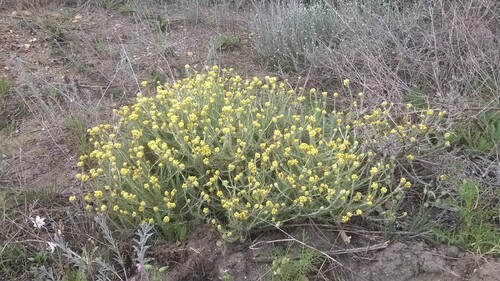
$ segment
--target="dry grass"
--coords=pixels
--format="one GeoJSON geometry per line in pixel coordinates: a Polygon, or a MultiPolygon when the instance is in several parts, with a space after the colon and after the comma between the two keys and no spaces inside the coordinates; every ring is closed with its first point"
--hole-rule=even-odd
{"type": "Polygon", "coordinates": [[[305,6],[293,1],[285,6],[281,4],[256,4],[258,12],[253,25],[254,37],[259,52],[276,66],[303,73],[308,72],[312,78],[321,83],[339,82],[347,77],[365,91],[380,96],[391,97],[393,101],[409,102],[411,93],[421,92],[419,99],[426,108],[429,103],[438,104],[457,114],[461,113],[462,108],[473,106],[492,106],[499,103],[500,61],[499,37],[500,23],[500,4],[496,1],[440,1],[418,1],[413,4],[397,5],[401,1],[394,1],[389,4],[381,4],[376,1],[350,1],[342,4],[331,1],[305,6]],[[295,14],[301,21],[292,26],[286,26],[287,17],[295,14]],[[321,10],[321,14],[316,13],[317,8],[321,10]],[[325,26],[329,28],[324,35],[325,26]],[[276,57],[282,50],[281,57],[276,57]]]}

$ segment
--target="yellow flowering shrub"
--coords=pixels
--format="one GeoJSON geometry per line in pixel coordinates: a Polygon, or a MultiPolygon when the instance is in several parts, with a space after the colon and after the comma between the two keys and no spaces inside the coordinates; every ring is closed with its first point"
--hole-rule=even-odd
{"type": "MultiPolygon", "coordinates": [[[[392,105],[384,103],[369,113],[360,113],[356,99],[350,108],[338,109],[335,101],[339,94],[311,91],[303,96],[297,96],[294,91],[273,77],[245,80],[230,70],[214,68],[206,73],[196,74],[172,84],[158,85],[154,94],[146,95],[148,85],[144,84],[144,93],[138,93],[135,104],[115,110],[120,120],[115,126],[104,124],[88,130],[95,150],[86,155],[81,155],[78,165],[83,171],[76,176],[90,190],[85,196],[88,211],[107,212],[133,220],[164,224],[202,218],[224,232],[226,236],[306,218],[337,222],[347,222],[351,217],[371,214],[375,208],[382,209],[385,201],[398,199],[411,184],[408,179],[393,179],[396,159],[418,158],[415,143],[429,134],[439,116],[438,112],[413,116],[409,114],[398,123],[391,115],[392,105]],[[382,149],[387,143],[394,144],[390,156],[382,149]],[[416,156],[407,154],[412,151],[416,156]]],[[[367,98],[360,94],[357,99],[367,98]]]]}

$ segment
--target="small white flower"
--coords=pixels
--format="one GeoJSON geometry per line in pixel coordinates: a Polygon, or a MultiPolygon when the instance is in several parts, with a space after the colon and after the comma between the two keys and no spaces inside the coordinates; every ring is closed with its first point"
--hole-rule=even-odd
{"type": "Polygon", "coordinates": [[[46,242],[48,243],[47,250],[51,253],[53,253],[54,252],[56,247],[57,247],[57,244],[56,244],[52,242],[46,242]]]}
{"type": "Polygon", "coordinates": [[[31,221],[32,221],[35,228],[41,229],[45,224],[44,220],[46,219],[39,216],[35,216],[37,217],[35,219],[31,219],[31,221]]]}

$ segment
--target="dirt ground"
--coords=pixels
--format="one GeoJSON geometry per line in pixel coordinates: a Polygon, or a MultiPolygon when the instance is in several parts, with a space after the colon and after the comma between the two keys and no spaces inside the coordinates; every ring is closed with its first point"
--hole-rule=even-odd
{"type": "MultiPolygon", "coordinates": [[[[53,5],[20,8],[8,6],[0,7],[0,76],[8,77],[14,89],[6,100],[6,106],[0,113],[0,188],[18,191],[52,189],[64,196],[79,189],[79,185],[73,180],[79,145],[77,129],[106,121],[112,121],[111,109],[128,102],[139,88],[140,81],[172,80],[185,76],[184,65],[189,64],[196,70],[202,70],[205,65],[218,64],[225,67],[234,67],[241,75],[248,76],[272,74],[253,54],[250,40],[252,35],[247,29],[245,12],[227,7],[204,7],[198,10],[172,5],[159,5],[131,11],[123,9],[107,10],[102,8],[53,5]]],[[[272,249],[289,246],[292,240],[307,236],[308,245],[317,250],[319,255],[328,255],[327,262],[319,265],[322,273],[309,280],[378,280],[382,281],[467,280],[500,280],[500,262],[493,260],[486,260],[480,254],[464,252],[449,246],[431,247],[419,239],[398,235],[386,240],[380,233],[330,229],[320,229],[307,226],[292,227],[283,232],[272,230],[248,238],[243,242],[223,243],[217,231],[202,225],[190,232],[184,245],[174,245],[155,248],[153,254],[157,262],[169,266],[166,280],[221,280],[226,272],[235,280],[270,280],[273,275],[267,255],[272,249]],[[351,236],[350,243],[346,243],[344,235],[351,236]]]]}
{"type": "Polygon", "coordinates": [[[352,243],[344,244],[338,231],[323,229],[304,225],[293,229],[287,234],[274,230],[261,234],[250,241],[222,246],[219,235],[212,229],[205,227],[196,228],[188,237],[187,244],[183,247],[177,247],[155,250],[156,258],[168,262],[169,268],[166,280],[220,280],[226,271],[235,280],[270,280],[274,273],[269,269],[270,253],[275,249],[289,246],[290,240],[307,237],[308,245],[330,256],[329,261],[319,265],[321,274],[311,276],[309,280],[349,280],[394,281],[457,280],[500,280],[499,272],[500,262],[484,259],[479,255],[463,252],[452,246],[431,247],[418,239],[411,240],[404,238],[383,239],[378,234],[363,234],[346,232],[351,238],[352,243]]]}

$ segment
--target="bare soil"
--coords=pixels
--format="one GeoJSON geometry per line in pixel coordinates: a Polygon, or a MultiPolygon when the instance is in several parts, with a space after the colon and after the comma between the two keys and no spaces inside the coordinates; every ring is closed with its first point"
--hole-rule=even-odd
{"type": "Polygon", "coordinates": [[[222,280],[223,273],[227,273],[235,280],[271,280],[273,272],[269,269],[276,249],[289,247],[290,245],[299,246],[298,242],[292,242],[293,238],[302,241],[310,241],[306,244],[316,249],[318,254],[328,254],[330,258],[325,263],[317,265],[321,272],[311,275],[309,280],[348,280],[393,281],[459,280],[500,280],[499,272],[500,262],[484,259],[479,255],[464,252],[453,246],[444,246],[432,247],[417,239],[411,240],[404,237],[385,239],[374,233],[366,233],[362,235],[356,232],[344,232],[351,237],[351,243],[347,244],[343,242],[339,231],[334,229],[325,229],[305,225],[291,227],[286,234],[277,230],[270,230],[243,242],[225,244],[215,230],[205,226],[200,226],[191,232],[184,246],[160,247],[155,249],[154,256],[170,266],[165,280],[222,280]]]}
{"type": "MultiPolygon", "coordinates": [[[[151,4],[146,8],[129,12],[91,7],[48,5],[21,8],[17,5],[0,6],[0,76],[8,77],[14,88],[6,99],[7,103],[0,113],[0,189],[22,191],[54,188],[63,195],[78,190],[79,186],[73,179],[76,169],[75,129],[71,129],[71,121],[81,117],[86,126],[111,121],[111,109],[130,101],[143,79],[153,83],[157,80],[171,81],[185,76],[184,65],[189,64],[199,72],[207,65],[218,64],[224,67],[234,67],[242,75],[247,77],[271,74],[252,52],[250,37],[246,24],[247,12],[226,7],[201,7],[197,11],[172,4],[151,4]],[[239,40],[233,45],[221,45],[220,37],[226,35],[234,36],[239,40]]],[[[155,247],[152,253],[157,263],[170,266],[165,280],[221,280],[225,272],[235,280],[271,280],[273,273],[269,269],[272,262],[269,258],[273,249],[287,247],[293,238],[302,241],[305,236],[308,245],[329,256],[324,264],[318,264],[321,274],[311,276],[309,280],[383,280],[387,281],[460,280],[500,280],[500,262],[483,259],[480,254],[463,252],[454,247],[444,246],[432,247],[417,239],[400,236],[385,239],[380,233],[311,227],[306,225],[286,228],[288,235],[278,230],[272,230],[247,237],[244,241],[224,242],[216,231],[207,226],[199,226],[190,231],[184,245],[173,244],[155,247]],[[347,244],[344,235],[351,236],[351,241],[347,244]]],[[[49,208],[34,203],[33,208],[49,208]]]]}

